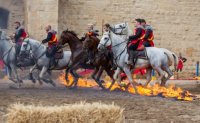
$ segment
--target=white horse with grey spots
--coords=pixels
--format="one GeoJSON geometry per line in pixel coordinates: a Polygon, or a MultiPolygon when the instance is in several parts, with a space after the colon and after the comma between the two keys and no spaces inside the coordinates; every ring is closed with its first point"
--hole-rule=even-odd
{"type": "MultiPolygon", "coordinates": [[[[123,39],[117,35],[110,31],[104,33],[98,46],[99,51],[108,47],[111,47],[112,52],[113,50],[114,58],[115,62],[117,66],[117,70],[116,70],[114,75],[114,79],[120,78],[120,74],[121,70],[123,70],[127,76],[131,84],[135,87],[136,83],[133,80],[131,72],[130,65],[127,64],[129,55],[128,56],[127,46],[127,42],[123,39]]],[[[154,47],[148,47],[150,48],[146,48],[148,59],[141,59],[139,58],[135,64],[134,69],[139,69],[146,68],[147,70],[147,81],[145,85],[147,85],[151,80],[151,74],[152,68],[158,72],[159,76],[158,80],[155,81],[158,82],[162,79],[164,78],[165,73],[163,70],[170,74],[171,70],[169,68],[169,63],[168,61],[169,59],[166,53],[162,50],[158,48],[154,47]]],[[[161,82],[161,85],[165,86],[165,82],[161,82]]],[[[120,81],[117,82],[120,84],[120,81]]]]}
{"type": "Polygon", "coordinates": [[[1,30],[0,31],[0,59],[2,59],[7,68],[8,72],[7,72],[9,80],[10,80],[18,84],[18,88],[19,86],[20,88],[22,81],[19,77],[17,72],[17,68],[16,63],[17,63],[16,54],[15,48],[13,44],[12,44],[7,36],[6,32],[1,30]],[[14,78],[12,78],[12,73],[14,76],[14,78]]]}
{"type": "MultiPolygon", "coordinates": [[[[121,23],[114,25],[110,26],[110,30],[114,33],[121,37],[123,39],[125,40],[123,41],[128,41],[129,36],[133,35],[133,33],[131,29],[130,28],[129,24],[126,22],[122,23],[121,23]]],[[[169,66],[175,65],[174,66],[175,71],[178,63],[178,58],[176,54],[175,53],[164,48],[159,48],[162,50],[163,50],[168,57],[169,60],[168,61],[169,66]]],[[[169,73],[168,71],[168,76],[166,79],[165,77],[161,80],[163,81],[167,81],[173,74],[170,69],[170,71],[169,71],[168,69],[169,73]]]]}
{"type": "MultiPolygon", "coordinates": [[[[27,51],[30,50],[32,50],[32,54],[34,59],[36,63],[34,67],[30,70],[30,75],[32,76],[32,72],[37,68],[37,69],[41,70],[39,76],[39,81],[42,85],[42,81],[52,84],[54,86],[55,86],[55,82],[52,80],[50,74],[48,78],[48,79],[44,77],[44,75],[52,70],[59,70],[66,69],[68,66],[70,62],[71,55],[71,51],[64,51],[63,58],[58,60],[58,63],[52,68],[50,68],[50,57],[49,59],[46,55],[46,51],[47,47],[40,42],[36,40],[28,38],[24,40],[21,47],[20,54],[22,54],[27,51]]],[[[33,79],[33,77],[30,78],[32,78],[33,79]]]]}

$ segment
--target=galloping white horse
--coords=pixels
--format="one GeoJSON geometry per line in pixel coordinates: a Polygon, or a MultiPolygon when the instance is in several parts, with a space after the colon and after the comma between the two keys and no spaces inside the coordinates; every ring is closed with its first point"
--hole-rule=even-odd
{"type": "Polygon", "coordinates": [[[15,48],[11,43],[9,39],[7,37],[6,32],[5,32],[1,30],[0,31],[0,59],[2,59],[8,69],[8,76],[10,80],[16,83],[18,83],[19,88],[21,84],[19,83],[22,83],[22,80],[20,80],[16,69],[17,69],[16,64],[17,60],[16,59],[16,55],[15,57],[16,53],[15,48]],[[12,78],[12,73],[14,76],[14,78],[12,78]]]}
{"type": "MultiPolygon", "coordinates": [[[[99,50],[103,49],[107,47],[111,47],[112,50],[114,55],[114,59],[117,66],[117,69],[114,76],[114,79],[118,79],[116,78],[121,76],[118,74],[123,70],[134,87],[135,87],[136,84],[133,81],[132,75],[131,72],[130,67],[127,63],[128,59],[127,42],[128,41],[126,41],[117,35],[110,31],[104,33],[98,47],[99,50]]],[[[163,70],[164,70],[169,74],[170,74],[169,63],[169,59],[167,54],[162,50],[158,48],[152,47],[148,47],[150,48],[146,48],[148,59],[149,60],[141,59],[139,58],[136,63],[134,67],[134,69],[139,69],[146,68],[147,70],[147,79],[146,86],[151,80],[151,72],[152,68],[158,72],[160,76],[156,82],[159,82],[162,78],[163,80],[164,74],[165,74],[163,70]]],[[[165,82],[161,82],[161,85],[165,85],[165,82]]],[[[120,84],[119,80],[118,83],[120,84]]]]}
{"type": "Polygon", "coordinates": [[[30,70],[30,75],[32,75],[33,70],[37,68],[41,70],[40,74],[39,75],[39,81],[41,84],[43,79],[44,82],[52,84],[54,87],[55,85],[55,84],[51,78],[49,75],[49,79],[46,79],[43,77],[45,73],[46,73],[50,70],[60,70],[65,69],[67,68],[70,62],[71,55],[71,51],[64,51],[64,54],[62,59],[59,59],[59,60],[56,66],[55,66],[51,69],[50,68],[50,57],[49,59],[46,55],[46,49],[47,49],[45,45],[44,45],[38,41],[28,38],[27,39],[26,38],[22,44],[22,45],[21,49],[20,54],[22,54],[28,50],[32,49],[32,53],[35,61],[36,61],[36,65],[30,70]]]}
{"type": "MultiPolygon", "coordinates": [[[[130,28],[127,22],[122,22],[124,23],[121,23],[114,25],[110,27],[110,30],[117,35],[118,35],[123,39],[127,41],[128,41],[129,36],[133,35],[133,33],[130,28]]],[[[175,71],[178,63],[178,58],[176,54],[175,53],[168,50],[164,48],[158,48],[164,51],[167,55],[169,59],[168,61],[169,65],[170,66],[174,65],[174,66],[175,71]]],[[[168,73],[168,77],[166,78],[164,77],[162,81],[167,81],[173,74],[171,70],[167,70],[169,71],[168,73]]]]}

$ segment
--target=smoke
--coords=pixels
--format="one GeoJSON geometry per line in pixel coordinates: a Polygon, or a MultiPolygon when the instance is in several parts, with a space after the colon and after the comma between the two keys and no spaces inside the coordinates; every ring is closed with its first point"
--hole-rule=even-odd
{"type": "Polygon", "coordinates": [[[8,23],[9,11],[3,8],[0,8],[0,29],[7,29],[8,27],[8,23]]]}

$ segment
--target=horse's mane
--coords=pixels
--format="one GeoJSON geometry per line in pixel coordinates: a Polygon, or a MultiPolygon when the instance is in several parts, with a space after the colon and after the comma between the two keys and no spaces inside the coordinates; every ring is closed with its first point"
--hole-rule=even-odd
{"type": "Polygon", "coordinates": [[[75,32],[71,30],[71,31],[67,29],[68,30],[62,31],[65,33],[69,33],[76,37],[78,37],[76,33],[75,32]]]}
{"type": "Polygon", "coordinates": [[[8,39],[7,35],[5,31],[0,30],[0,35],[1,33],[0,38],[0,40],[3,40],[8,39]]]}

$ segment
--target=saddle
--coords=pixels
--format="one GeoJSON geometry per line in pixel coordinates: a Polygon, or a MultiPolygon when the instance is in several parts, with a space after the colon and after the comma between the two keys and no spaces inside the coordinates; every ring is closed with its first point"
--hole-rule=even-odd
{"type": "MultiPolygon", "coordinates": [[[[136,59],[140,58],[141,59],[146,59],[147,61],[148,58],[145,46],[142,44],[140,44],[135,52],[136,57],[135,55],[136,59]]],[[[141,43],[141,42],[140,41],[140,43],[141,43]]]]}
{"type": "Polygon", "coordinates": [[[54,56],[55,59],[62,59],[64,55],[63,50],[62,48],[59,48],[56,52],[54,56]]]}
{"type": "Polygon", "coordinates": [[[46,56],[51,59],[50,60],[49,68],[50,70],[54,68],[56,66],[57,66],[58,63],[60,59],[62,59],[64,55],[63,49],[61,48],[56,48],[56,51],[52,51],[52,49],[51,48],[47,48],[46,52],[46,56]],[[51,55],[54,54],[53,56],[51,55]]]}
{"type": "Polygon", "coordinates": [[[51,48],[47,48],[46,52],[46,56],[49,58],[54,57],[56,59],[62,59],[64,54],[63,51],[63,49],[61,48],[57,48],[53,57],[51,54],[54,54],[51,52],[53,52],[51,48]]]}

